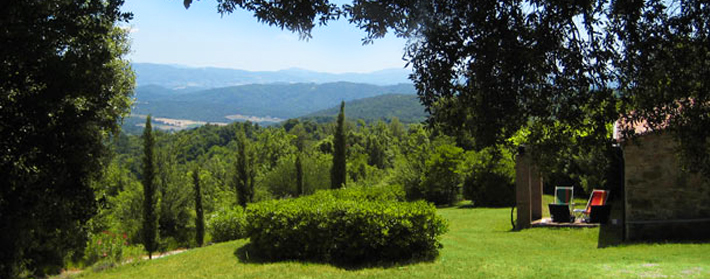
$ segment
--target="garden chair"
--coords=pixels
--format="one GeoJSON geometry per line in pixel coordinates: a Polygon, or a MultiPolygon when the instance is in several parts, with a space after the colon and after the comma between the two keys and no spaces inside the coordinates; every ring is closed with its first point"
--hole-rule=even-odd
{"type": "Polygon", "coordinates": [[[551,218],[553,222],[574,222],[574,217],[570,214],[573,204],[573,186],[555,186],[555,197],[553,203],[548,205],[551,218]]]}
{"type": "Polygon", "coordinates": [[[602,190],[594,189],[592,192],[587,204],[584,209],[574,209],[574,213],[581,214],[588,220],[589,216],[592,211],[592,207],[597,206],[602,206],[606,205],[606,202],[609,194],[609,190],[602,190]]]}
{"type": "Polygon", "coordinates": [[[555,189],[555,193],[554,204],[565,204],[571,206],[573,205],[573,189],[575,189],[571,186],[556,186],[555,189]]]}

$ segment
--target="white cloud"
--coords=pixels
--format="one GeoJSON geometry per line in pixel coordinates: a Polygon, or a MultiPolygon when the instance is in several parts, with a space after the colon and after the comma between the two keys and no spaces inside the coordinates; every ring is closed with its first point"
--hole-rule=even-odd
{"type": "Polygon", "coordinates": [[[133,26],[123,25],[118,27],[124,30],[128,31],[128,33],[135,33],[139,32],[140,29],[133,26]]]}

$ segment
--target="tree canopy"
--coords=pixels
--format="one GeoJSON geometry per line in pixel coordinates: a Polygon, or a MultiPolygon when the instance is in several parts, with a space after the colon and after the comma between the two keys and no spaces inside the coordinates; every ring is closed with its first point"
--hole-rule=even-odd
{"type": "Polygon", "coordinates": [[[111,133],[119,130],[118,122],[128,110],[135,80],[128,63],[123,57],[129,50],[126,31],[117,27],[116,23],[128,21],[132,15],[119,11],[123,1],[114,0],[71,1],[61,0],[41,1],[4,1],[0,6],[0,109],[0,208],[0,248],[0,277],[11,278],[23,269],[42,273],[61,266],[65,252],[83,245],[81,226],[95,213],[96,205],[90,182],[101,175],[108,149],[103,143],[111,133]]]}
{"type": "MultiPolygon", "coordinates": [[[[252,11],[259,21],[300,33],[304,38],[310,37],[311,28],[342,16],[368,33],[363,42],[368,43],[390,32],[408,39],[405,57],[413,68],[412,77],[421,101],[430,113],[429,122],[460,138],[474,138],[471,147],[479,149],[506,143],[514,135],[536,149],[554,156],[562,150],[578,152],[582,149],[611,146],[612,124],[619,118],[632,125],[622,125],[626,138],[634,135],[633,125],[646,121],[652,130],[666,129],[680,142],[687,165],[702,169],[710,177],[707,128],[710,120],[707,80],[710,80],[710,41],[710,3],[701,0],[587,1],[516,0],[508,1],[385,0],[381,1],[355,0],[351,3],[338,6],[326,0],[298,0],[270,1],[218,0],[219,13],[226,14],[238,8],[252,11]]],[[[186,7],[193,1],[183,0],[186,7]]]]}

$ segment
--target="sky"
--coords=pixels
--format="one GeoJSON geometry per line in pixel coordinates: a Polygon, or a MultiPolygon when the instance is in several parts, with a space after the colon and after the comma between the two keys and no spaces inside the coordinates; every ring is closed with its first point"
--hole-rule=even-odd
{"type": "Polygon", "coordinates": [[[312,32],[312,37],[309,41],[299,40],[298,34],[260,23],[248,12],[240,10],[232,14],[220,15],[217,11],[215,0],[195,0],[189,9],[185,10],[182,0],[126,0],[122,10],[134,13],[134,18],[128,25],[131,31],[132,51],[127,58],[136,63],[148,63],[171,64],[199,67],[207,66],[239,69],[253,71],[273,71],[294,68],[333,73],[361,73],[393,68],[404,68],[406,63],[402,58],[406,41],[391,34],[382,39],[375,40],[373,44],[363,45],[361,39],[365,37],[365,33],[342,19],[324,26],[317,26],[312,32]]]}

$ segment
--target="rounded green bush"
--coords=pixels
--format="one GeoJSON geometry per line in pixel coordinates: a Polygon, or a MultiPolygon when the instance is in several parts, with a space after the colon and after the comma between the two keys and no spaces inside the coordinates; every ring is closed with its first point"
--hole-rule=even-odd
{"type": "Polygon", "coordinates": [[[246,234],[246,228],[247,224],[245,212],[241,207],[237,206],[236,207],[219,210],[213,213],[208,220],[207,225],[207,229],[211,236],[213,242],[222,242],[244,238],[246,234]]]}
{"type": "Polygon", "coordinates": [[[331,191],[322,191],[310,196],[295,199],[266,201],[250,205],[246,211],[248,223],[247,234],[255,251],[259,252],[263,258],[274,260],[299,259],[352,263],[395,261],[435,257],[440,247],[439,236],[447,230],[447,224],[444,219],[436,214],[436,208],[431,204],[423,201],[409,202],[387,199],[393,197],[404,196],[404,193],[381,189],[362,188],[331,191]],[[378,198],[377,191],[383,191],[385,198],[378,198]]]}

